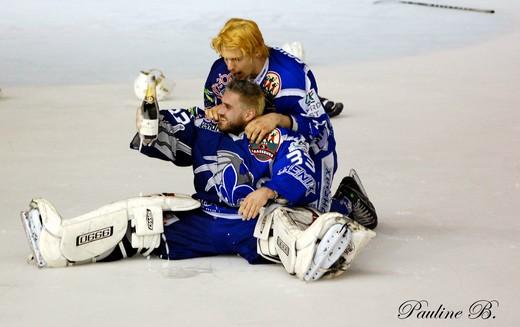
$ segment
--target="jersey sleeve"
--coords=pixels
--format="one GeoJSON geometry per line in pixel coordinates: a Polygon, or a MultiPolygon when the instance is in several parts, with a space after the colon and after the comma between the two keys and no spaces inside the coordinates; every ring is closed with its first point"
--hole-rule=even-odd
{"type": "Polygon", "coordinates": [[[303,77],[295,88],[282,89],[277,95],[274,101],[275,106],[279,112],[289,115],[292,120],[292,130],[304,136],[307,141],[312,144],[316,144],[321,148],[330,133],[329,129],[330,121],[318,96],[317,86],[312,72],[305,67],[303,77]]]}
{"type": "Polygon", "coordinates": [[[152,142],[148,145],[140,145],[140,134],[136,134],[130,144],[130,148],[139,151],[147,156],[171,162],[178,166],[188,166],[192,165],[192,148],[197,130],[194,121],[195,117],[191,115],[189,110],[183,109],[169,109],[167,110],[160,110],[159,121],[159,131],[157,139],[152,142]]]}
{"type": "Polygon", "coordinates": [[[303,137],[299,136],[298,137],[285,135],[273,163],[272,172],[272,178],[264,184],[265,186],[277,192],[282,197],[286,199],[290,205],[303,205],[308,204],[316,200],[317,196],[317,188],[315,176],[316,173],[313,161],[309,155],[308,145],[305,141],[303,137]]]}
{"type": "Polygon", "coordinates": [[[217,59],[213,64],[211,68],[207,78],[204,86],[203,97],[204,108],[207,109],[211,108],[221,103],[221,99],[223,91],[230,77],[230,75],[224,62],[222,59],[217,59]]]}
{"type": "Polygon", "coordinates": [[[211,108],[217,105],[218,103],[218,99],[215,94],[212,90],[210,80],[208,75],[208,79],[206,81],[204,88],[203,94],[203,98],[204,108],[207,109],[211,108]]]}

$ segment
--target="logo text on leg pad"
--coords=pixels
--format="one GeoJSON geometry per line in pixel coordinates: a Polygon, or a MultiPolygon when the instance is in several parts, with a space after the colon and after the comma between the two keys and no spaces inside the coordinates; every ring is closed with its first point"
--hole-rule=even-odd
{"type": "Polygon", "coordinates": [[[108,227],[104,228],[94,231],[80,235],[76,238],[76,246],[80,246],[86,244],[103,239],[107,238],[113,235],[113,226],[108,227]]]}
{"type": "Polygon", "coordinates": [[[289,248],[287,244],[283,242],[281,238],[278,235],[277,240],[277,244],[280,249],[288,256],[289,254],[289,248]]]}

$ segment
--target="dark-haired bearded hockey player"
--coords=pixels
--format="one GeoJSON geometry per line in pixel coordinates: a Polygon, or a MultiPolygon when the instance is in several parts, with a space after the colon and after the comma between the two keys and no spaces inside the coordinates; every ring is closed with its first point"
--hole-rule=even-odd
{"type": "Polygon", "coordinates": [[[312,207],[317,198],[314,166],[302,137],[282,128],[276,129],[260,143],[250,143],[242,132],[246,123],[261,113],[264,105],[263,94],[256,84],[245,81],[237,81],[229,84],[224,94],[219,123],[203,118],[203,111],[197,108],[191,111],[179,109],[161,110],[156,122],[147,121],[138,113],[138,132],[130,146],[148,156],[170,161],[179,166],[193,165],[196,194],[192,197],[178,194],[153,195],[116,202],[76,218],[62,219],[53,206],[47,200],[39,198],[32,201],[30,210],[21,214],[36,262],[41,267],[58,267],[98,261],[112,261],[140,253],[146,255],[152,254],[171,259],[182,259],[223,254],[238,254],[252,264],[267,262],[264,258],[281,262],[287,271],[306,281],[316,280],[325,276],[331,277],[343,273],[361,249],[376,233],[339,213],[318,214],[312,207]],[[157,128],[157,138],[145,141],[146,129],[155,124],[157,128]]]}

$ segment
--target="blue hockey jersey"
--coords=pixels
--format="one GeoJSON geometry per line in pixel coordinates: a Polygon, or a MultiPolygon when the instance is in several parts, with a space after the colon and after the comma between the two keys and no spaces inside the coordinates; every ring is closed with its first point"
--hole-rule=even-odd
{"type": "MultiPolygon", "coordinates": [[[[269,55],[263,68],[254,81],[263,89],[266,100],[266,112],[273,111],[290,116],[293,122],[293,131],[303,135],[311,146],[311,153],[313,157],[323,158],[331,153],[335,153],[335,141],[332,126],[319,98],[317,85],[312,72],[302,61],[282,50],[277,48],[269,48],[269,55]]],[[[221,103],[221,99],[226,85],[233,78],[222,57],[214,62],[206,81],[204,91],[204,105],[206,109],[210,108],[221,103]]]]}
{"type": "MultiPolygon", "coordinates": [[[[282,128],[273,130],[260,144],[250,144],[244,133],[237,135],[221,133],[218,129],[216,123],[203,117],[203,111],[197,107],[198,116],[184,109],[160,110],[158,138],[147,146],[142,146],[141,152],[148,156],[170,161],[179,166],[187,166],[192,165],[194,174],[195,198],[201,200],[203,210],[209,213],[218,213],[218,216],[235,215],[242,199],[259,187],[265,186],[275,191],[291,205],[313,205],[318,197],[316,186],[314,163],[308,153],[308,144],[302,137],[291,131],[282,128]]],[[[140,141],[138,134],[132,139],[131,148],[138,150],[140,141]]]]}

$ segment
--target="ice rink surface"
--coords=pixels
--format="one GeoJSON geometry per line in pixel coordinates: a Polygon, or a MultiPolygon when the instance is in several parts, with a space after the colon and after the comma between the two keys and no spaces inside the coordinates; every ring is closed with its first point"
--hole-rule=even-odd
{"type": "Polygon", "coordinates": [[[520,318],[518,294],[520,283],[519,237],[520,181],[520,3],[515,0],[431,0],[439,4],[495,9],[494,15],[407,5],[391,1],[375,5],[370,1],[316,1],[210,2],[170,3],[155,1],[0,1],[0,132],[0,208],[0,326],[444,326],[514,326],[520,318]],[[105,204],[144,193],[167,191],[192,193],[192,170],[147,158],[127,148],[134,131],[134,112],[139,102],[133,94],[132,83],[140,69],[161,68],[176,84],[172,97],[161,103],[162,108],[202,105],[202,86],[215,55],[208,43],[228,18],[236,16],[256,19],[269,45],[298,40],[304,44],[307,62],[316,74],[321,94],[346,105],[342,115],[333,119],[340,165],[333,188],[352,166],[359,172],[380,216],[376,237],[354,263],[352,269],[337,279],[306,284],[287,274],[280,265],[252,266],[239,257],[218,257],[170,262],[144,258],[59,269],[39,269],[24,262],[29,250],[18,216],[34,196],[49,198],[65,218],[77,216],[105,204]],[[398,319],[399,306],[407,300],[428,300],[428,310],[444,309],[464,312],[459,319],[398,319]],[[495,301],[490,314],[471,319],[470,305],[479,300],[495,301]]]}

